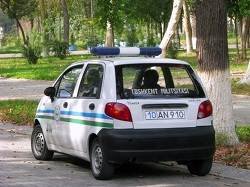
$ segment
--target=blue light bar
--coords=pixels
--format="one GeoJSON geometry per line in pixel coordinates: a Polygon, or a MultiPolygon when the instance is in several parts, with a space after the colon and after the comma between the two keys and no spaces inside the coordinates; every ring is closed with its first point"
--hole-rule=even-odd
{"type": "Polygon", "coordinates": [[[118,55],[120,54],[120,50],[119,47],[96,47],[92,48],[90,52],[92,52],[90,53],[96,56],[101,56],[114,55],[118,55]]]}
{"type": "Polygon", "coordinates": [[[95,47],[91,49],[91,54],[97,56],[136,56],[140,55],[149,56],[157,56],[161,54],[162,53],[162,49],[158,47],[151,47],[153,48],[147,47],[140,48],[136,47],[95,47]]]}

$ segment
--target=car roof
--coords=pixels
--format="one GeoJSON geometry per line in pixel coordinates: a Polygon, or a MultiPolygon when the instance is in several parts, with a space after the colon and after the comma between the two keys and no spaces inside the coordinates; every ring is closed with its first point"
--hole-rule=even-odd
{"type": "Polygon", "coordinates": [[[87,60],[79,61],[72,64],[71,66],[85,64],[83,63],[90,62],[99,62],[106,63],[106,64],[113,63],[116,67],[116,65],[133,64],[148,63],[152,64],[153,63],[158,63],[177,64],[188,65],[190,64],[186,62],[181,60],[176,59],[164,58],[155,58],[149,57],[151,58],[141,57],[117,57],[115,58],[103,58],[87,60]]]}

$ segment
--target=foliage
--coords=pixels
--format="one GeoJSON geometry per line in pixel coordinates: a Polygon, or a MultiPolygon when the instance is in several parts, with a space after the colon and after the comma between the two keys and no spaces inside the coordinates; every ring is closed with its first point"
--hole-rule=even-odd
{"type": "Polygon", "coordinates": [[[22,53],[24,58],[26,58],[29,64],[37,64],[38,62],[38,58],[39,60],[42,50],[43,49],[39,46],[34,46],[30,44],[32,43],[28,43],[28,45],[24,45],[22,49],[22,53]]]}
{"type": "Polygon", "coordinates": [[[250,144],[250,126],[236,126],[236,133],[238,136],[240,141],[245,142],[249,142],[250,144]]]}
{"type": "Polygon", "coordinates": [[[51,51],[54,55],[56,57],[62,60],[63,59],[67,58],[66,57],[69,53],[68,48],[69,50],[69,44],[66,42],[57,40],[53,40],[55,41],[52,41],[51,46],[51,51]]]}
{"type": "Polygon", "coordinates": [[[229,139],[227,135],[223,133],[216,133],[215,140],[216,138],[216,145],[219,146],[223,146],[228,145],[229,139]]]}
{"type": "Polygon", "coordinates": [[[250,15],[249,4],[250,4],[250,0],[227,0],[227,3],[228,15],[230,18],[239,19],[241,20],[244,16],[250,15]]]}
{"type": "Polygon", "coordinates": [[[35,0],[0,0],[0,5],[1,9],[7,13],[9,17],[10,18],[14,19],[17,18],[19,19],[25,16],[32,17],[33,14],[36,10],[37,5],[37,1],[35,0]]]}
{"type": "Polygon", "coordinates": [[[167,53],[168,51],[168,56],[170,56],[170,58],[176,59],[178,54],[178,48],[176,43],[174,42],[172,42],[169,47],[167,53]]]}
{"type": "Polygon", "coordinates": [[[20,19],[26,16],[27,17],[31,19],[32,19],[36,10],[37,5],[37,1],[35,0],[0,0],[0,7],[11,19],[15,19],[21,31],[23,39],[23,42],[26,43],[26,39],[25,35],[24,30],[20,22],[20,19]]]}

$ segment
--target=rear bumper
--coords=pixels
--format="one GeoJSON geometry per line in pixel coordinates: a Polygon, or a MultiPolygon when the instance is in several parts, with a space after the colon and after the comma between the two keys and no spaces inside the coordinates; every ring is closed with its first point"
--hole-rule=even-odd
{"type": "Polygon", "coordinates": [[[215,132],[213,126],[207,127],[184,128],[158,129],[137,129],[139,130],[131,129],[103,129],[99,132],[98,136],[100,141],[101,146],[103,147],[104,155],[108,161],[116,163],[120,163],[128,161],[178,161],[201,160],[212,158],[215,152],[215,132]]]}

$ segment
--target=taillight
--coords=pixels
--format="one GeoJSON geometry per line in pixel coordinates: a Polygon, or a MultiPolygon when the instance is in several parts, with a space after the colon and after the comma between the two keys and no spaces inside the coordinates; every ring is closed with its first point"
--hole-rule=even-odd
{"type": "Polygon", "coordinates": [[[132,119],[131,114],[129,108],[125,105],[121,103],[107,103],[105,109],[105,114],[113,118],[120,120],[132,122],[132,119]]]}
{"type": "Polygon", "coordinates": [[[197,119],[200,119],[205,118],[211,116],[213,111],[211,102],[208,100],[203,102],[202,102],[199,107],[197,117],[197,119]]]}

